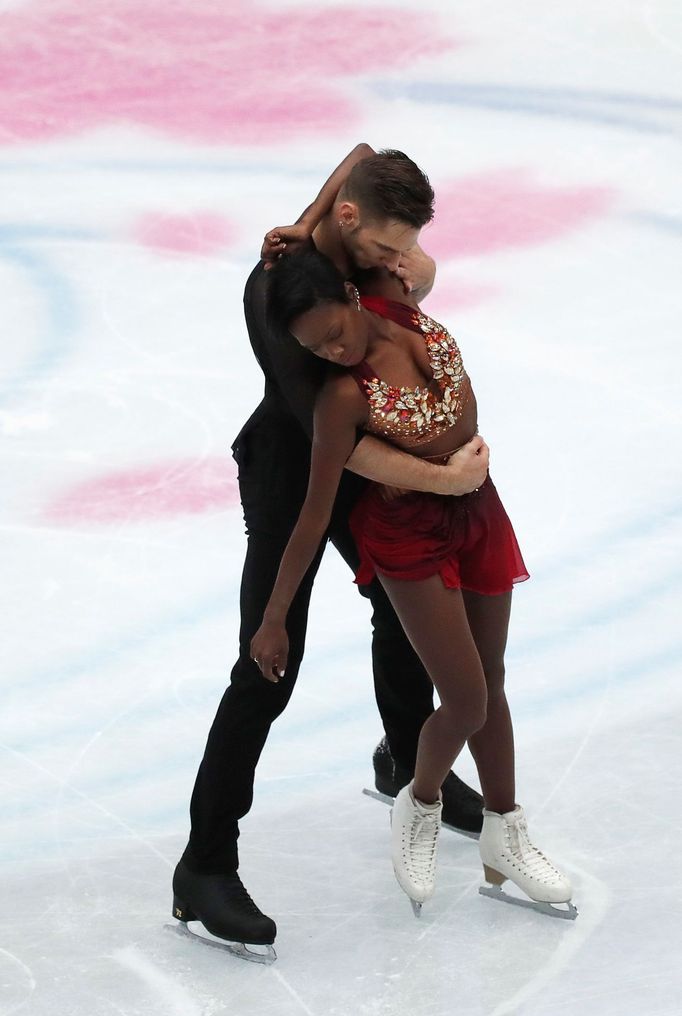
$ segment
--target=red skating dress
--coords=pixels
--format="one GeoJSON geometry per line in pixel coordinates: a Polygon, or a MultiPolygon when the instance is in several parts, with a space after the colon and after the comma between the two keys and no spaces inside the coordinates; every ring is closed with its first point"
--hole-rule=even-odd
{"type": "MultiPolygon", "coordinates": [[[[350,527],[358,548],[361,563],[355,581],[362,585],[371,582],[376,573],[400,580],[422,580],[439,573],[445,586],[493,595],[509,591],[513,585],[529,577],[510,521],[489,475],[478,490],[458,497],[410,491],[387,501],[381,485],[370,483],[351,513],[350,527]]],[[[369,403],[369,418],[365,429],[407,450],[430,441],[455,425],[472,392],[456,342],[440,324],[407,305],[379,297],[360,297],[364,307],[423,335],[438,392],[433,385],[420,388],[394,387],[379,379],[365,360],[351,370],[369,403]]]]}

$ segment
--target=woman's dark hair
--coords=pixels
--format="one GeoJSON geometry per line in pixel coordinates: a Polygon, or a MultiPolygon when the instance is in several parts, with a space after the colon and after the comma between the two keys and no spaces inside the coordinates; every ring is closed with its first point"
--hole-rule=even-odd
{"type": "Polygon", "coordinates": [[[342,275],[328,257],[316,251],[307,251],[303,253],[286,256],[279,259],[268,272],[266,311],[268,328],[277,335],[288,331],[290,323],[297,317],[321,303],[349,302],[342,275]]]}
{"type": "Polygon", "coordinates": [[[387,149],[360,161],[352,169],[341,190],[341,197],[357,204],[366,218],[376,221],[397,220],[419,229],[434,218],[434,193],[427,176],[409,157],[400,151],[387,149]]]}

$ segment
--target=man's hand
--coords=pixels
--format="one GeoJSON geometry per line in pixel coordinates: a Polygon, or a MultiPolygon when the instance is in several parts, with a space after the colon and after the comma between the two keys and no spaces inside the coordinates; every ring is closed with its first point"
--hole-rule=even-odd
{"type": "Polygon", "coordinates": [[[457,496],[471,492],[481,486],[487,475],[489,463],[489,448],[480,435],[476,435],[465,445],[453,454],[446,465],[441,468],[441,473],[438,493],[448,494],[457,496]]]}
{"type": "Polygon", "coordinates": [[[270,231],[265,235],[261,251],[261,258],[266,262],[265,269],[269,269],[276,260],[285,254],[299,253],[310,244],[311,234],[308,227],[300,222],[293,225],[278,227],[270,231]]]}
{"type": "Polygon", "coordinates": [[[398,267],[393,274],[400,279],[405,293],[413,293],[421,298],[425,297],[431,289],[434,281],[436,267],[434,259],[425,253],[417,244],[410,250],[405,252],[401,255],[398,267]]]}

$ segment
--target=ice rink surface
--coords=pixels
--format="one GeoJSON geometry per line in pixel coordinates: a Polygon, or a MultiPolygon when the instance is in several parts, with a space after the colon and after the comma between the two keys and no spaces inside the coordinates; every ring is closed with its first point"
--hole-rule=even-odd
{"type": "MultiPolygon", "coordinates": [[[[0,1013],[39,1016],[447,1016],[671,1016],[682,1011],[680,910],[681,766],[679,437],[682,23],[676,0],[538,2],[320,2],[3,0],[0,4],[0,210],[2,549],[1,872],[0,1013]],[[255,804],[241,835],[242,877],[257,902],[278,921],[277,963],[258,968],[170,933],[170,876],[187,835],[189,796],[207,732],[234,660],[244,536],[230,443],[263,389],[242,322],[241,293],[266,229],[295,219],[342,156],[359,141],[404,149],[429,173],[438,197],[436,221],[421,236],[439,263],[436,287],[424,308],[456,334],[478,396],[481,432],[492,448],[492,470],[533,577],[515,593],[507,672],[518,750],[518,791],[537,841],[570,874],[580,915],[574,923],[555,921],[479,897],[482,875],[475,842],[443,834],[436,895],[417,923],[390,870],[387,808],[362,796],[380,726],[371,688],[368,611],[343,564],[330,549],[316,586],[305,662],[291,706],[274,727],[258,771],[255,804]]],[[[455,768],[475,783],[467,753],[455,768]]]]}

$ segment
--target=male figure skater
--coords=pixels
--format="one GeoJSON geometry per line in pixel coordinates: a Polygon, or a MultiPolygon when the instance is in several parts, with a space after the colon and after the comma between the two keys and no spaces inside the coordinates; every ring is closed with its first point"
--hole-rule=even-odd
{"type": "MultiPolygon", "coordinates": [[[[327,365],[300,348],[291,335],[286,342],[270,333],[264,314],[268,262],[311,241],[350,278],[360,269],[383,267],[396,273],[419,300],[431,290],[436,266],[416,245],[421,227],[433,218],[433,193],[427,178],[408,156],[391,150],[378,154],[361,144],[343,161],[295,225],[274,230],[266,238],[261,261],[247,280],[244,298],[246,323],[254,353],[265,376],[265,397],[233,443],[248,539],[241,589],[240,653],[212,726],[192,796],[190,839],[173,877],[174,916],[183,922],[199,919],[208,931],[226,941],[247,944],[273,946],[276,926],[252,901],[238,876],[238,822],[251,808],[255,769],[271,725],[290,699],[302,658],[311,590],[324,548],[324,540],[286,618],[290,645],[286,676],[276,684],[266,681],[249,655],[250,642],[260,624],[285,547],[305,497],[309,472],[314,402],[327,365]]],[[[368,591],[374,612],[372,653],[376,699],[386,734],[374,754],[376,788],[393,797],[413,776],[420,727],[433,710],[433,687],[377,580],[368,591]]],[[[432,465],[365,434],[349,459],[327,536],[355,571],[358,555],[346,521],[365,482],[362,477],[392,486],[451,494],[466,494],[482,483],[488,468],[488,448],[478,435],[444,466],[432,465]]],[[[480,833],[482,797],[450,773],[443,786],[443,821],[469,834],[480,833]]]]}

